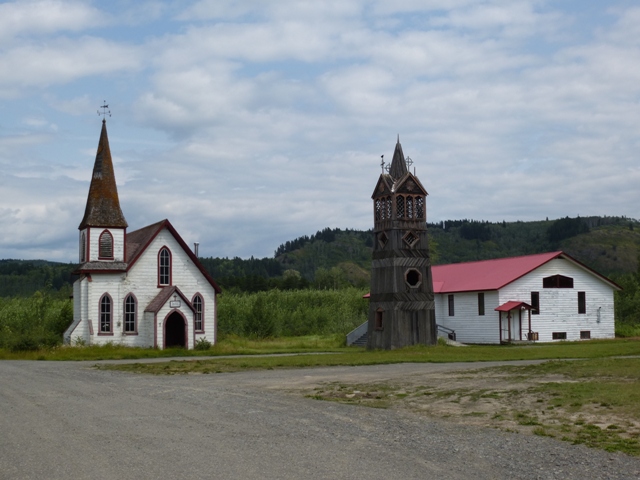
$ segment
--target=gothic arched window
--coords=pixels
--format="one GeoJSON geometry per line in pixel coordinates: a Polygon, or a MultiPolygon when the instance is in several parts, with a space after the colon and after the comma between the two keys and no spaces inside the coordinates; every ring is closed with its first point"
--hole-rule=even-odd
{"type": "Polygon", "coordinates": [[[113,332],[112,328],[113,324],[113,319],[112,302],[111,297],[106,293],[100,298],[100,317],[99,334],[110,334],[113,332]]]}
{"type": "Polygon", "coordinates": [[[171,253],[167,247],[163,247],[160,251],[158,255],[158,286],[167,286],[171,284],[171,253]]]}
{"type": "Polygon", "coordinates": [[[79,261],[83,264],[86,260],[86,235],[84,231],[81,234],[80,238],[79,251],[79,261]]]}
{"type": "Polygon", "coordinates": [[[133,294],[129,294],[125,299],[124,306],[124,333],[132,334],[133,333],[137,333],[137,302],[135,297],[133,294]]]}
{"type": "Polygon", "coordinates": [[[202,297],[197,293],[193,298],[192,302],[194,309],[194,329],[196,332],[200,332],[204,331],[203,309],[204,303],[202,297]]]}

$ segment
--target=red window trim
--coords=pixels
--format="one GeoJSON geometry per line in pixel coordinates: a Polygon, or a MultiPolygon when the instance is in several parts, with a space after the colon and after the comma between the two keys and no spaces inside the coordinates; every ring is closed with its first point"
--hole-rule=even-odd
{"type": "Polygon", "coordinates": [[[98,260],[113,260],[114,258],[114,243],[115,243],[113,234],[107,229],[104,229],[99,236],[98,243],[98,260]],[[105,234],[108,234],[111,238],[111,256],[101,256],[101,247],[102,239],[105,234]]]}
{"type": "Polygon", "coordinates": [[[123,331],[123,335],[132,336],[138,335],[138,301],[136,296],[132,293],[128,293],[124,298],[123,307],[123,325],[122,323],[123,331]],[[127,316],[126,306],[127,300],[130,296],[134,301],[134,331],[129,331],[131,332],[126,331],[126,314],[127,316]]]}
{"type": "Polygon", "coordinates": [[[170,249],[165,245],[159,249],[157,259],[157,277],[158,287],[164,287],[172,285],[172,253],[170,249]],[[169,255],[169,266],[168,264],[169,272],[169,280],[167,284],[163,284],[160,279],[161,277],[161,254],[165,249],[169,255]]]}
{"type": "Polygon", "coordinates": [[[205,304],[203,295],[198,292],[193,295],[191,302],[194,307],[194,333],[205,333],[205,304]],[[199,297],[201,302],[201,329],[196,329],[196,318],[197,310],[196,312],[194,301],[196,297],[199,297]]]}
{"type": "Polygon", "coordinates": [[[113,304],[113,299],[109,293],[104,293],[100,298],[98,305],[98,310],[99,314],[98,317],[98,336],[113,336],[114,313],[113,304]],[[110,329],[107,333],[102,331],[102,302],[105,297],[109,298],[110,304],[110,320],[109,325],[110,329]]]}

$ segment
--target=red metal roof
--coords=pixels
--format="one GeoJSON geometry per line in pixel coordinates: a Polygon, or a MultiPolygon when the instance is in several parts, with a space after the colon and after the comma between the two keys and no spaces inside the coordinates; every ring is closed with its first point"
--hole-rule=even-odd
{"type": "Polygon", "coordinates": [[[561,252],[551,252],[547,253],[498,259],[434,266],[432,268],[433,285],[435,293],[445,293],[473,291],[497,290],[521,277],[551,260],[566,255],[561,252]]]}
{"type": "MultiPolygon", "coordinates": [[[[591,273],[617,290],[623,290],[619,285],[563,252],[559,251],[546,253],[515,257],[442,265],[432,266],[433,292],[437,294],[479,291],[497,290],[525,275],[553,259],[562,258],[591,273]]],[[[362,297],[369,298],[369,293],[362,297]]]]}
{"type": "Polygon", "coordinates": [[[493,309],[496,311],[502,311],[507,312],[516,309],[520,309],[531,310],[532,306],[524,302],[514,301],[509,301],[493,309]]]}

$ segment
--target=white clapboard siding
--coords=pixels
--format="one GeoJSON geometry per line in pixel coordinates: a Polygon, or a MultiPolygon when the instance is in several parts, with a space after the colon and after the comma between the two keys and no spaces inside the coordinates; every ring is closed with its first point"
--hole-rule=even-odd
{"type": "MultiPolygon", "coordinates": [[[[531,330],[538,333],[540,342],[553,342],[553,332],[566,333],[566,340],[581,340],[581,332],[590,332],[590,338],[611,338],[615,337],[614,314],[614,289],[610,284],[594,273],[564,258],[557,258],[550,261],[503,287],[498,291],[485,291],[485,316],[478,315],[478,301],[477,292],[454,293],[454,316],[448,316],[448,293],[435,294],[436,318],[437,323],[455,331],[457,340],[466,343],[500,343],[499,316],[495,308],[509,301],[519,301],[531,304],[531,292],[539,292],[540,304],[540,314],[531,316],[531,330]],[[558,274],[573,278],[575,288],[543,288],[543,278],[558,274]],[[585,292],[586,300],[586,314],[578,314],[578,292],[585,292]]],[[[522,336],[525,340],[528,329],[528,313],[522,312],[522,336]]],[[[519,332],[512,332],[512,338],[519,338],[519,332]]]]}
{"type": "Polygon", "coordinates": [[[500,290],[500,302],[504,303],[510,300],[517,300],[530,303],[532,290],[540,293],[540,313],[532,316],[532,330],[539,333],[539,341],[544,342],[553,341],[552,332],[566,332],[566,340],[580,340],[580,331],[589,331],[591,338],[611,338],[615,337],[614,316],[614,289],[598,276],[566,259],[558,258],[548,262],[530,273],[506,286],[500,290]],[[575,288],[542,288],[543,278],[558,274],[573,278],[575,288]],[[578,294],[581,290],[586,294],[586,314],[578,314],[578,294]]]}
{"type": "Polygon", "coordinates": [[[479,344],[490,343],[499,343],[499,330],[498,315],[494,310],[498,305],[498,293],[494,291],[484,292],[485,314],[479,316],[478,301],[478,292],[454,293],[454,315],[449,317],[448,294],[435,295],[440,299],[436,303],[436,315],[437,323],[455,331],[457,341],[464,343],[475,343],[479,344]]]}
{"type": "MultiPolygon", "coordinates": [[[[193,348],[197,339],[204,338],[215,344],[216,320],[216,299],[215,290],[168,229],[163,229],[148,246],[128,272],[110,273],[92,273],[90,282],[86,276],[74,282],[74,321],[71,328],[65,335],[70,338],[72,344],[80,339],[86,343],[105,344],[110,342],[129,346],[152,347],[164,348],[164,323],[167,317],[174,309],[169,307],[169,299],[157,313],[144,311],[162,290],[158,285],[158,254],[161,248],[166,247],[171,251],[171,284],[177,286],[190,303],[196,293],[200,294],[203,300],[204,332],[195,334],[193,312],[183,301],[178,309],[187,321],[187,348],[193,348]],[[124,333],[124,300],[131,292],[137,300],[137,333],[124,333]],[[104,294],[109,294],[112,301],[112,332],[106,334],[100,333],[100,301],[104,294]]],[[[99,231],[97,235],[92,231],[90,240],[92,247],[97,253],[97,237],[104,229],[93,229],[99,231]]],[[[118,242],[117,230],[113,230],[114,242],[118,242]]]]}

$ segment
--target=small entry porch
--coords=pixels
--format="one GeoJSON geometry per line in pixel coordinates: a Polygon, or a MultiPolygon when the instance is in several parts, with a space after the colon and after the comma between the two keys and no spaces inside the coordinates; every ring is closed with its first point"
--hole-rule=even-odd
{"type": "Polygon", "coordinates": [[[531,311],[533,307],[525,302],[517,301],[508,301],[494,309],[498,312],[499,322],[499,338],[501,344],[508,343],[525,343],[534,341],[538,339],[538,333],[532,331],[531,320],[531,311]]]}

